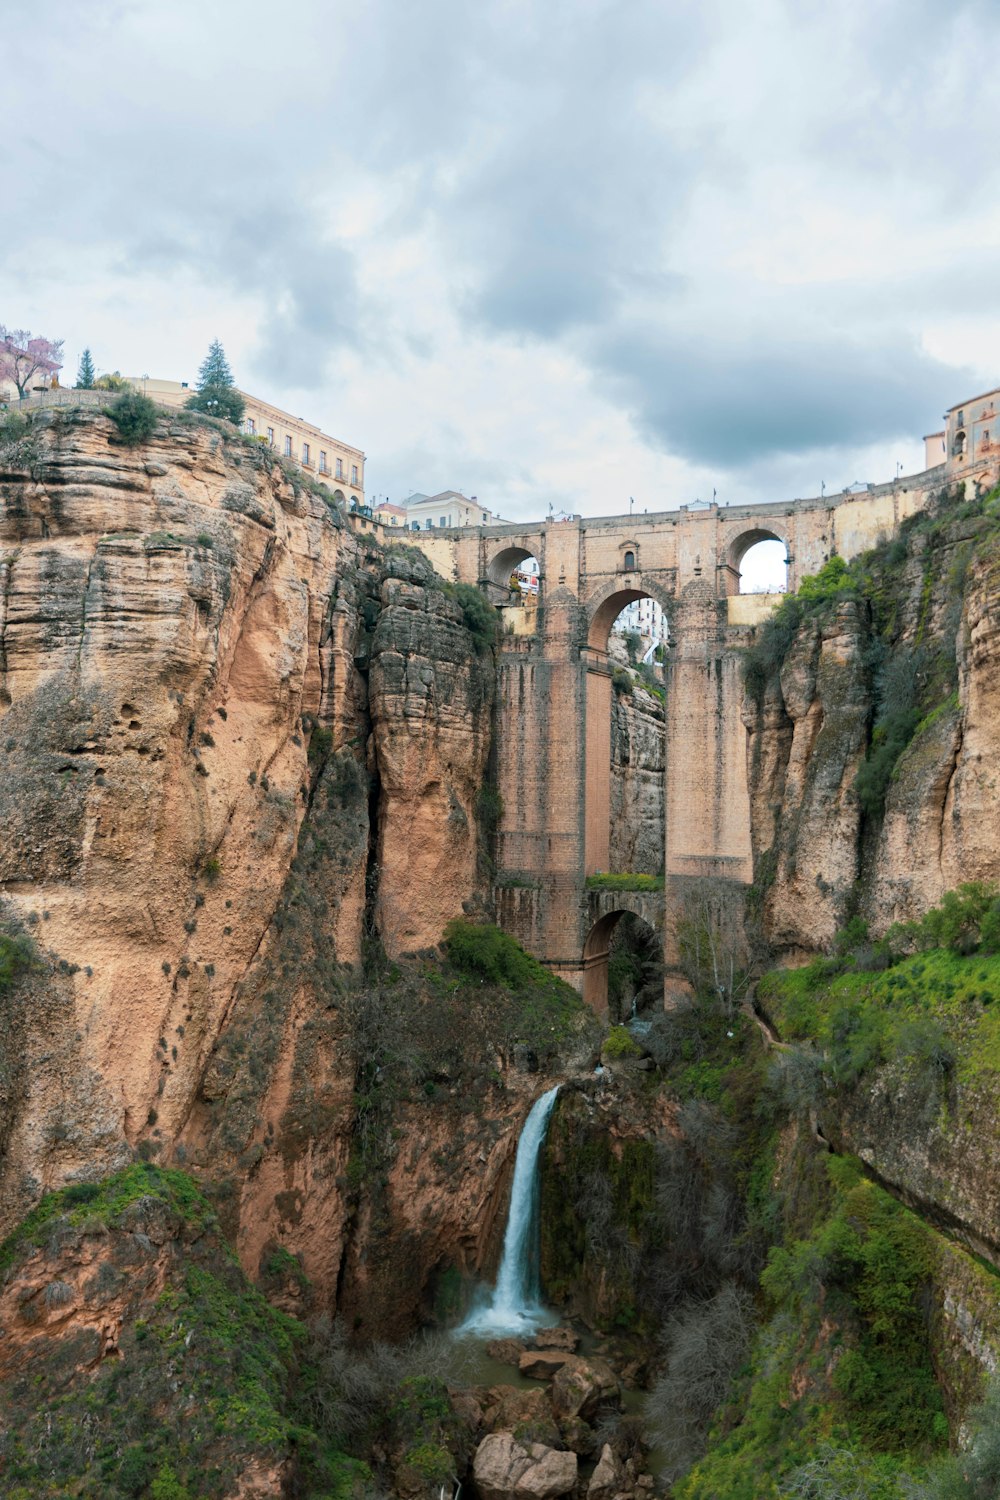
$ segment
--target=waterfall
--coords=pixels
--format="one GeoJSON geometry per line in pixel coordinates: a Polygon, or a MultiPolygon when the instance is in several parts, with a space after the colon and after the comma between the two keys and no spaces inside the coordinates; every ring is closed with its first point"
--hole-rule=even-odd
{"type": "Polygon", "coordinates": [[[523,1332],[532,1330],[546,1316],[541,1304],[539,1257],[540,1221],[540,1188],[538,1160],[559,1085],[540,1096],[529,1112],[518,1143],[508,1216],[500,1266],[492,1298],[488,1305],[472,1311],[458,1332],[523,1332]]]}

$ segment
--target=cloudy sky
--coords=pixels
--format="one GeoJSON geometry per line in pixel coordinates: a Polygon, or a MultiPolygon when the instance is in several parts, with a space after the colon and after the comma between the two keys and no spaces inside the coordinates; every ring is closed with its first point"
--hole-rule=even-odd
{"type": "Polygon", "coordinates": [[[1000,382],[1000,9],[995,0],[499,0],[282,0],[49,0],[3,17],[6,104],[0,149],[4,250],[0,263],[0,321],[65,339],[69,379],[86,343],[100,368],[192,380],[210,338],[222,338],[239,383],[367,450],[370,496],[459,487],[509,516],[542,514],[549,504],[589,513],[671,506],[718,492],[720,500],[789,498],[922,467],[921,439],[949,405],[1000,382]]]}

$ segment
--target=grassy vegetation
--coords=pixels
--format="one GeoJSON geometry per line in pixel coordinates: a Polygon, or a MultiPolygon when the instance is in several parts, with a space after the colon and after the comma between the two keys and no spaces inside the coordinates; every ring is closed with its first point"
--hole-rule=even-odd
{"type": "Polygon", "coordinates": [[[841,935],[838,953],[795,970],[773,972],[760,981],[758,998],[787,1041],[809,1041],[817,1048],[819,1069],[834,1086],[852,1086],[881,1063],[896,1062],[944,1082],[951,1076],[964,1083],[1000,1073],[1000,901],[994,887],[970,883],[949,894],[920,921],[893,928],[881,944],[869,944],[864,924],[856,921],[841,935]]]}
{"type": "Polygon", "coordinates": [[[601,1052],[602,1058],[613,1061],[637,1058],[642,1055],[640,1047],[636,1044],[628,1030],[624,1025],[615,1025],[610,1028],[602,1046],[601,1052]]]}
{"type": "Polygon", "coordinates": [[[38,1205],[0,1246],[0,1275],[21,1258],[30,1247],[46,1244],[56,1220],[70,1229],[114,1225],[130,1206],[142,1200],[157,1201],[172,1209],[199,1234],[215,1226],[216,1220],[208,1201],[191,1178],[181,1171],[162,1169],[149,1164],[137,1163],[118,1174],[97,1183],[79,1183],[43,1196],[38,1205]]]}
{"type": "Polygon", "coordinates": [[[613,873],[599,872],[586,877],[586,889],[591,890],[654,892],[664,890],[664,876],[630,872],[613,873]]]}
{"type": "Polygon", "coordinates": [[[18,975],[29,967],[34,960],[34,949],[29,939],[19,932],[0,932],[0,996],[9,989],[18,975]]]}
{"type": "Polygon", "coordinates": [[[76,1185],[46,1196],[0,1251],[4,1277],[14,1277],[23,1258],[36,1246],[58,1260],[63,1248],[94,1239],[101,1249],[97,1278],[85,1297],[116,1297],[133,1310],[120,1331],[121,1359],[89,1360],[86,1333],[46,1341],[29,1364],[7,1380],[0,1460],[7,1495],[113,1497],[151,1494],[198,1497],[228,1494],[251,1455],[309,1454],[307,1466],[319,1472],[319,1443],[293,1421],[286,1399],[305,1330],[275,1309],[247,1282],[232,1253],[218,1240],[212,1208],[196,1184],[183,1173],[139,1163],[100,1183],[76,1185]],[[176,1236],[162,1291],[142,1303],[135,1281],[135,1231],[176,1236]]]}
{"type": "Polygon", "coordinates": [[[495,997],[498,1021],[506,1034],[508,1045],[520,1043],[536,1048],[547,1055],[588,1027],[592,1016],[576,991],[524,950],[513,938],[495,926],[456,919],[446,929],[444,946],[448,961],[444,981],[467,980],[490,985],[505,993],[495,997]]]}
{"type": "Polygon", "coordinates": [[[935,1266],[934,1236],[920,1221],[865,1177],[856,1164],[835,1158],[813,1160],[822,1175],[823,1206],[815,1213],[808,1235],[773,1250],[761,1279],[769,1315],[739,1386],[717,1420],[708,1452],[673,1489],[679,1500],[760,1500],[781,1494],[898,1496],[903,1475],[920,1475],[926,1461],[946,1448],[948,1429],[933,1371],[924,1296],[935,1266]],[[841,1468],[856,1475],[862,1487],[845,1491],[820,1487],[795,1491],[782,1482],[825,1452],[838,1457],[841,1468]]]}

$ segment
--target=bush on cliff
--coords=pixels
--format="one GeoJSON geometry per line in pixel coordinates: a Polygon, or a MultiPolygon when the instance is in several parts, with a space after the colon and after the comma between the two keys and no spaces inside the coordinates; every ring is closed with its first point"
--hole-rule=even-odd
{"type": "Polygon", "coordinates": [[[771,678],[781,667],[799,628],[806,618],[825,612],[829,605],[843,599],[857,597],[858,584],[842,558],[834,554],[817,574],[803,579],[796,594],[787,595],[772,615],[760,626],[752,643],[746,650],[744,661],[744,682],[749,695],[760,702],[771,678]]]}
{"type": "Polygon", "coordinates": [[[159,414],[156,405],[149,399],[138,392],[130,390],[123,393],[105,412],[117,426],[121,440],[128,446],[135,446],[149,439],[154,434],[159,414]]]}
{"type": "Polygon", "coordinates": [[[477,650],[486,650],[495,643],[499,629],[500,619],[498,612],[481,591],[473,585],[462,583],[444,583],[441,590],[457,602],[461,608],[465,626],[473,637],[477,650]]]}

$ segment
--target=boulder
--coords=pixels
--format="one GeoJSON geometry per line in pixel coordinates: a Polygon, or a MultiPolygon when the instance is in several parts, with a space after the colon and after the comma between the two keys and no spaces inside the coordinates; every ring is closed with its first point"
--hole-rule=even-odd
{"type": "Polygon", "coordinates": [[[577,1334],[572,1329],[565,1327],[555,1327],[541,1330],[536,1336],[534,1342],[536,1348],[540,1350],[559,1349],[572,1353],[576,1351],[579,1341],[577,1334]]]}
{"type": "Polygon", "coordinates": [[[489,1342],[486,1346],[486,1352],[489,1357],[500,1363],[516,1366],[526,1349],[525,1343],[521,1340],[514,1338],[504,1338],[489,1342]]]}
{"type": "Polygon", "coordinates": [[[560,1444],[560,1430],[554,1419],[548,1390],[543,1388],[522,1389],[501,1385],[490,1389],[481,1399],[481,1427],[487,1432],[501,1432],[505,1430],[515,1430],[524,1437],[552,1446],[560,1444]]]}
{"type": "Polygon", "coordinates": [[[583,1358],[575,1356],[557,1372],[553,1380],[551,1395],[553,1409],[559,1421],[578,1416],[589,1421],[596,1413],[599,1407],[606,1404],[619,1404],[621,1393],[618,1381],[609,1365],[599,1358],[583,1358]]]}
{"type": "Polygon", "coordinates": [[[480,1500],[551,1500],[568,1493],[575,1487],[577,1479],[577,1459],[575,1454],[559,1451],[535,1442],[526,1449],[508,1432],[497,1432],[484,1437],[476,1452],[473,1464],[473,1479],[480,1500]]]}
{"type": "Polygon", "coordinates": [[[531,1464],[531,1459],[525,1449],[518,1444],[510,1432],[495,1432],[485,1437],[476,1451],[473,1463],[473,1477],[475,1488],[481,1500],[511,1500],[518,1480],[531,1464]]]}
{"type": "Polygon", "coordinates": [[[519,1358],[518,1367],[521,1374],[529,1378],[541,1380],[552,1380],[562,1367],[577,1357],[565,1351],[539,1349],[525,1351],[519,1358]]]}
{"type": "Polygon", "coordinates": [[[568,1493],[576,1486],[578,1471],[578,1461],[575,1453],[555,1450],[539,1444],[532,1444],[530,1451],[532,1463],[520,1476],[514,1493],[517,1500],[550,1500],[568,1493]]]}
{"type": "Polygon", "coordinates": [[[610,1500],[622,1487],[622,1469],[610,1444],[605,1444],[590,1480],[587,1491],[587,1500],[610,1500]]]}
{"type": "Polygon", "coordinates": [[[589,1461],[596,1460],[600,1452],[601,1444],[593,1428],[580,1417],[571,1417],[562,1421],[557,1429],[561,1435],[562,1445],[568,1448],[580,1457],[589,1461]]]}

